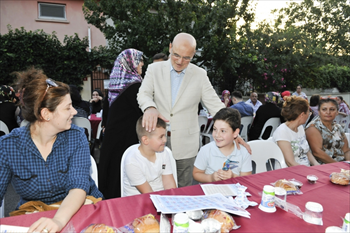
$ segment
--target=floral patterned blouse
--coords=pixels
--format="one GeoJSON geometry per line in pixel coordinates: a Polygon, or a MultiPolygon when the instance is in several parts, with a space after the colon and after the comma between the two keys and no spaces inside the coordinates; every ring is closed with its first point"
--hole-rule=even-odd
{"type": "MultiPolygon", "coordinates": [[[[332,125],[332,130],[330,130],[324,125],[319,117],[316,117],[314,120],[307,125],[306,129],[312,126],[319,130],[322,136],[323,140],[322,150],[332,158],[337,161],[343,161],[344,159],[344,153],[342,149],[344,145],[344,140],[345,136],[343,128],[338,124],[334,123],[332,125]]],[[[316,158],[317,160],[320,164],[324,164],[323,162],[316,158]]]]}

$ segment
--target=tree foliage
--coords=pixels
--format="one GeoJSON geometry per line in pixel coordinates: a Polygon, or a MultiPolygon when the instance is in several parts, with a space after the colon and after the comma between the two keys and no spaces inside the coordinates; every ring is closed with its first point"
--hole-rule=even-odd
{"type": "Polygon", "coordinates": [[[46,75],[50,78],[70,84],[80,85],[83,83],[82,79],[87,75],[100,63],[105,64],[109,61],[108,53],[105,53],[104,48],[95,48],[90,54],[87,50],[88,46],[88,42],[87,38],[80,39],[76,33],[74,36],[65,36],[62,44],[57,37],[55,32],[48,34],[42,30],[32,31],[26,31],[24,28],[12,30],[9,25],[9,33],[0,36],[0,83],[7,84],[12,84],[14,80],[10,73],[17,71],[22,71],[26,69],[30,66],[43,69],[46,75]]]}
{"type": "Polygon", "coordinates": [[[238,58],[234,46],[234,42],[236,39],[236,24],[239,19],[247,20],[251,17],[246,9],[250,0],[190,0],[186,1],[170,0],[145,0],[141,1],[133,0],[85,0],[83,8],[86,20],[101,30],[109,41],[110,48],[116,52],[116,56],[123,50],[129,48],[134,48],[143,51],[146,56],[151,57],[155,54],[161,52],[168,53],[168,47],[174,36],[180,32],[187,32],[193,35],[197,40],[198,56],[195,56],[193,62],[207,69],[209,76],[214,83],[219,84],[226,80],[235,78],[236,67],[238,58]]]}
{"type": "Polygon", "coordinates": [[[273,90],[283,91],[284,89],[293,90],[299,84],[311,88],[323,88],[336,87],[340,90],[345,91],[350,91],[349,86],[350,82],[347,72],[334,72],[334,70],[346,70],[345,67],[349,68],[349,48],[350,18],[346,12],[349,12],[349,4],[344,0],[322,0],[318,1],[308,0],[301,2],[292,2],[287,7],[275,12],[277,16],[273,26],[265,22],[261,22],[255,30],[245,30],[241,32],[240,39],[242,47],[242,63],[237,71],[238,75],[250,84],[250,89],[256,89],[262,92],[273,90]],[[335,74],[332,78],[328,74],[335,74]],[[344,13],[340,14],[342,10],[344,13]]]}

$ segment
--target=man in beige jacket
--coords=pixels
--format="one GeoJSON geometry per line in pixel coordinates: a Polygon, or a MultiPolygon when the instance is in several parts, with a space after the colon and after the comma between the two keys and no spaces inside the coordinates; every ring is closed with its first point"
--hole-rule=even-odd
{"type": "Polygon", "coordinates": [[[155,130],[157,120],[158,116],[170,124],[168,135],[171,141],[171,147],[177,166],[177,174],[179,187],[192,185],[192,172],[194,163],[199,147],[199,135],[200,131],[198,121],[198,105],[201,101],[213,116],[217,111],[225,107],[218,97],[209,80],[205,70],[195,65],[190,63],[196,51],[196,40],[192,35],[185,33],[179,33],[169,46],[170,58],[168,61],[159,62],[149,65],[144,79],[139,90],[137,98],[139,106],[144,113],[143,122],[143,126],[149,131],[155,130]]]}

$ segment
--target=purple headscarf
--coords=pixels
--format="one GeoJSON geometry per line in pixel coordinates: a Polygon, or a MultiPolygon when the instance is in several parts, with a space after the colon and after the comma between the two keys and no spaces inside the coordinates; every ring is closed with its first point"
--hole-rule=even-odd
{"type": "Polygon", "coordinates": [[[108,97],[109,105],[111,105],[115,100],[126,88],[132,84],[137,82],[141,82],[142,80],[141,76],[137,73],[137,68],[142,59],[143,52],[139,51],[135,49],[126,49],[118,55],[113,68],[110,78],[108,97]]]}

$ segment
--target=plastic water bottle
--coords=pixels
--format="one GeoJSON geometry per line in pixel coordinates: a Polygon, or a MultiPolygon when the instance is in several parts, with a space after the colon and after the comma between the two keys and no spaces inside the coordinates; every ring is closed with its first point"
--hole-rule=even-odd
{"type": "Polygon", "coordinates": [[[342,229],[344,230],[342,231],[349,232],[350,232],[350,213],[347,213],[345,216],[343,223],[342,229]]]}

